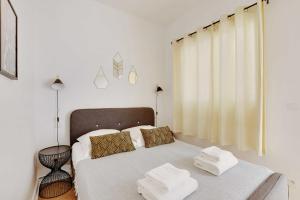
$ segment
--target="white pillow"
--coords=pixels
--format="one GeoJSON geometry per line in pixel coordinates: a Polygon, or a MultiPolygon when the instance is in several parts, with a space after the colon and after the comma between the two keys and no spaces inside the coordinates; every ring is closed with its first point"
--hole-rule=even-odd
{"type": "Polygon", "coordinates": [[[133,143],[135,147],[136,148],[145,146],[145,144],[142,133],[141,133],[140,129],[151,129],[156,128],[156,127],[149,125],[141,125],[143,126],[139,126],[126,129],[122,130],[123,131],[129,131],[130,133],[131,138],[133,143]]]}
{"type": "Polygon", "coordinates": [[[80,143],[81,142],[77,142],[73,144],[72,149],[72,160],[74,168],[76,168],[78,162],[82,160],[89,159],[91,159],[91,156],[89,154],[89,150],[83,147],[80,143]]]}
{"type": "Polygon", "coordinates": [[[83,135],[77,139],[80,143],[86,152],[87,149],[89,151],[86,153],[90,154],[91,148],[91,144],[90,137],[95,136],[108,135],[106,134],[120,133],[120,131],[115,129],[101,129],[87,133],[83,135]]]}

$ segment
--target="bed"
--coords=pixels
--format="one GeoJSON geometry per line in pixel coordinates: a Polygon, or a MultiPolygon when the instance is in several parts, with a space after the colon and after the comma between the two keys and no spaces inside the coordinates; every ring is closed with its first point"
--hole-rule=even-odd
{"type": "MultiPolygon", "coordinates": [[[[220,176],[214,176],[193,166],[193,157],[199,154],[202,148],[176,140],[175,143],[163,145],[151,148],[140,147],[134,151],[112,155],[98,159],[78,159],[77,138],[88,132],[99,129],[116,129],[121,130],[140,125],[154,125],[154,113],[152,108],[110,108],[108,109],[83,109],[74,111],[71,115],[71,123],[70,140],[73,147],[73,163],[75,175],[74,183],[79,200],[141,200],[144,198],[137,193],[137,188],[136,181],[144,176],[145,172],[158,166],[168,162],[179,168],[187,169],[191,172],[191,176],[197,180],[199,184],[198,189],[186,199],[189,200],[246,200],[261,187],[265,181],[273,172],[266,167],[255,165],[245,161],[240,160],[239,164],[220,176]]],[[[282,175],[272,187],[268,193],[263,196],[259,195],[261,199],[272,200],[288,200],[288,190],[286,177],[282,175]]]]}

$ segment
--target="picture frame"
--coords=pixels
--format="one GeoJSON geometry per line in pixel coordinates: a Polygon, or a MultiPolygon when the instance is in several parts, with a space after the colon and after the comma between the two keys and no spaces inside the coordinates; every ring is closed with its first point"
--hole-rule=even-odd
{"type": "Polygon", "coordinates": [[[18,18],[14,8],[10,1],[11,0],[0,0],[0,20],[1,24],[0,39],[0,74],[1,74],[10,79],[14,80],[18,80],[18,18]]]}

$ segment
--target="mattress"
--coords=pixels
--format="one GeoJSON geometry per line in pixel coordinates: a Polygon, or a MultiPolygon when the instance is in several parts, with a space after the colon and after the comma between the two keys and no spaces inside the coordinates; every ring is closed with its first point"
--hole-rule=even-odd
{"type": "MultiPolygon", "coordinates": [[[[168,162],[179,168],[185,169],[191,172],[191,176],[197,180],[199,184],[199,188],[186,199],[188,200],[243,200],[248,198],[262,182],[268,178],[273,172],[266,167],[255,165],[245,161],[240,160],[238,165],[237,165],[220,176],[215,176],[198,168],[193,165],[193,158],[200,153],[201,148],[176,140],[176,142],[171,144],[163,145],[151,148],[139,148],[132,152],[122,153],[94,160],[90,159],[84,159],[77,162],[75,168],[75,186],[78,197],[81,200],[143,200],[142,196],[137,191],[137,180],[144,177],[145,172],[168,162]]],[[[284,200],[287,192],[284,180],[281,180],[282,188],[275,187],[271,195],[273,196],[267,198],[271,200],[279,194],[284,200]]]]}

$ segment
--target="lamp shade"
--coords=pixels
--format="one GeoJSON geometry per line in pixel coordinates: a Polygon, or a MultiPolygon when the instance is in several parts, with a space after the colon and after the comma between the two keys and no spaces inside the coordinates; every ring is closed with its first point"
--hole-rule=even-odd
{"type": "Polygon", "coordinates": [[[163,92],[163,89],[159,86],[157,86],[156,90],[157,94],[159,92],[163,92]]]}
{"type": "Polygon", "coordinates": [[[56,79],[55,80],[51,85],[51,88],[55,90],[61,90],[62,89],[64,85],[62,81],[58,78],[56,79]]]}

